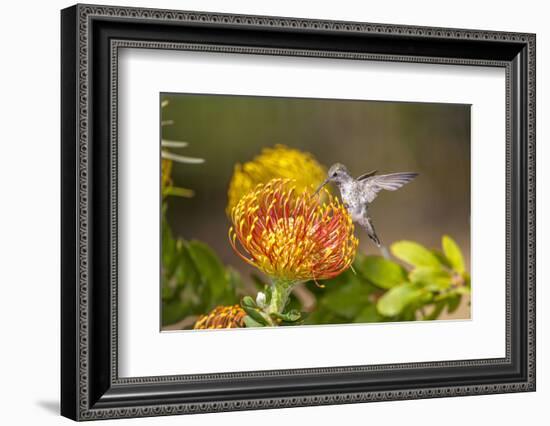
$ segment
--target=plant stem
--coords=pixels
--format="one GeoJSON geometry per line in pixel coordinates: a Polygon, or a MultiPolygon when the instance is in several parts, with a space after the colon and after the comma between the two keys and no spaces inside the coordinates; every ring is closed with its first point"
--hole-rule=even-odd
{"type": "Polygon", "coordinates": [[[268,314],[277,313],[282,313],[288,301],[289,296],[295,283],[291,281],[284,280],[278,279],[273,279],[271,289],[271,298],[267,311],[268,314]]]}
{"type": "Polygon", "coordinates": [[[177,187],[169,187],[164,190],[164,195],[180,196],[181,197],[190,198],[194,196],[194,191],[190,189],[183,188],[177,187]]]}

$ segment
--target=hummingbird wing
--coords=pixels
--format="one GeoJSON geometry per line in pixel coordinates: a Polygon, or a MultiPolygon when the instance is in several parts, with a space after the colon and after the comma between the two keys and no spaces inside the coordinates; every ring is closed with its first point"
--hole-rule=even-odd
{"type": "Polygon", "coordinates": [[[403,173],[398,173],[376,176],[372,176],[362,181],[363,189],[362,193],[365,202],[370,203],[377,197],[378,193],[382,190],[394,191],[400,188],[415,178],[419,174],[415,173],[405,172],[403,173]]]}
{"type": "Polygon", "coordinates": [[[356,180],[359,181],[361,181],[373,176],[377,173],[377,170],[374,170],[359,176],[356,180]]]}

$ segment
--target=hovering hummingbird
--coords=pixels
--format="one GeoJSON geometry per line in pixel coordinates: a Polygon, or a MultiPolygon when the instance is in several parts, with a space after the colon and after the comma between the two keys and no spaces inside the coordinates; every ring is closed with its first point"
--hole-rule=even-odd
{"type": "Polygon", "coordinates": [[[328,176],[315,192],[316,195],[328,182],[333,182],[339,189],[343,203],[350,214],[353,222],[357,223],[363,227],[372,241],[381,249],[381,243],[368,212],[369,205],[374,201],[381,190],[395,191],[414,179],[418,174],[409,172],[388,174],[376,176],[377,170],[362,175],[357,178],[352,177],[346,167],[343,164],[337,163],[329,167],[328,176]]]}

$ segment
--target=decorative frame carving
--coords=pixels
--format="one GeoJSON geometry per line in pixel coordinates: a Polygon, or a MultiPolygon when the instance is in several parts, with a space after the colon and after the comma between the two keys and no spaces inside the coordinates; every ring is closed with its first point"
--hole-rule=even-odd
{"type": "Polygon", "coordinates": [[[84,5],[77,5],[62,11],[62,221],[62,414],[76,420],[161,415],[439,397],[526,391],[535,390],[535,36],[531,34],[347,22],[84,5]],[[210,374],[204,375],[119,378],[117,364],[117,125],[118,49],[123,47],[209,51],[245,54],[284,55],[379,61],[413,62],[502,67],[506,69],[506,202],[506,358],[439,362],[210,374]],[[168,26],[191,29],[222,28],[229,32],[274,31],[285,36],[283,44],[308,32],[326,36],[349,35],[349,48],[335,49],[224,44],[175,39],[172,32],[161,33],[168,26]],[[448,372],[458,370],[471,371],[475,368],[500,369],[505,380],[495,375],[465,385],[452,383],[448,372]],[[310,378],[320,383],[312,392],[274,386],[271,393],[264,388],[276,378],[310,378]],[[402,378],[411,370],[431,372],[432,386],[403,386],[402,378]],[[252,383],[239,394],[224,396],[213,391],[229,379],[252,383]],[[391,373],[396,382],[378,389],[372,381],[358,383],[370,374],[391,373]],[[419,47],[416,55],[387,51],[388,41],[419,47]],[[159,34],[156,41],[139,38],[139,31],[126,32],[124,24],[139,23],[141,30],[159,34]],[[464,46],[473,51],[463,56],[436,55],[438,43],[465,53],[464,46]],[[348,390],[329,391],[331,377],[349,377],[348,390]],[[187,393],[169,399],[163,389],[183,388],[196,387],[196,397],[187,393]],[[97,266],[100,247],[108,256],[108,265],[97,266]],[[354,50],[354,41],[361,39],[367,44],[364,50],[354,50]],[[98,163],[108,178],[98,178],[98,163]],[[261,388],[261,392],[251,397],[253,390],[261,388]],[[105,117],[109,126],[98,124],[105,117]]]}

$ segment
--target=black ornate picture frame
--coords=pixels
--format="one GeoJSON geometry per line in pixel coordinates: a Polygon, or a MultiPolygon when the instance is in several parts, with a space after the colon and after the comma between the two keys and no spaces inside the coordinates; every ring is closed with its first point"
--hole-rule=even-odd
{"type": "Polygon", "coordinates": [[[379,401],[529,391],[535,391],[535,34],[313,20],[84,5],[76,5],[61,12],[62,84],[62,213],[61,354],[61,414],[75,420],[84,420],[379,401]],[[117,277],[117,86],[117,60],[120,47],[188,50],[362,60],[503,67],[506,73],[506,205],[506,354],[505,358],[414,363],[172,376],[120,378],[118,374],[117,277]]]}

